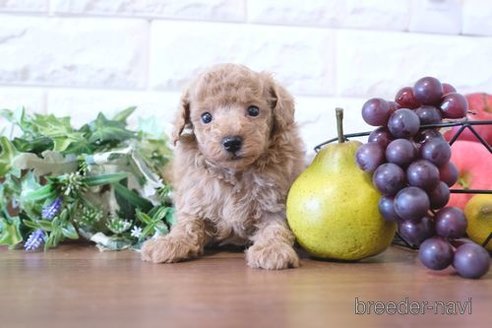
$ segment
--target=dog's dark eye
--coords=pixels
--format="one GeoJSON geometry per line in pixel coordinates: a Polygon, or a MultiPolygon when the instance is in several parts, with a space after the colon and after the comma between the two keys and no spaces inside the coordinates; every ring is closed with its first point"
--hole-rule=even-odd
{"type": "Polygon", "coordinates": [[[212,120],[212,115],[208,112],[206,112],[202,114],[201,117],[202,122],[206,124],[210,123],[212,120]]]}
{"type": "Polygon", "coordinates": [[[250,106],[249,108],[248,106],[247,112],[249,116],[255,117],[259,115],[259,111],[260,111],[258,107],[254,106],[250,106]]]}

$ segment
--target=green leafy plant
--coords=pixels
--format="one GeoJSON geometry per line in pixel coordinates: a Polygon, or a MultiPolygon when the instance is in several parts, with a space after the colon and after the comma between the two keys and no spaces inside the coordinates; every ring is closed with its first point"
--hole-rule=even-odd
{"type": "Polygon", "coordinates": [[[12,124],[11,131],[17,131],[18,137],[0,136],[0,244],[15,248],[24,245],[25,250],[56,247],[62,240],[85,238],[93,241],[102,249],[138,248],[142,242],[153,236],[167,233],[174,220],[174,213],[170,197],[170,188],[157,174],[167,163],[172,156],[167,137],[153,125],[154,119],[140,120],[140,127],[136,132],[128,129],[126,120],[135,111],[135,107],[130,107],[109,118],[101,113],[92,121],[77,129],[72,126],[70,118],[38,114],[28,115],[23,108],[16,111],[2,110],[0,116],[12,124]]]}

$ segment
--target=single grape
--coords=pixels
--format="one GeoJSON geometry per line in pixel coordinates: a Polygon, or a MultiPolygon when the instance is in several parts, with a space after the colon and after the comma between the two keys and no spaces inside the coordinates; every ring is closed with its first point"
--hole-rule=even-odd
{"type": "Polygon", "coordinates": [[[440,109],[443,115],[443,117],[448,118],[456,119],[465,117],[467,113],[468,109],[468,103],[465,97],[458,93],[454,92],[448,94],[444,96],[440,105],[440,109]]]}
{"type": "Polygon", "coordinates": [[[435,138],[424,143],[420,149],[421,157],[428,160],[437,166],[440,167],[446,164],[450,160],[451,154],[451,149],[448,143],[443,139],[435,138]]]}
{"type": "Polygon", "coordinates": [[[416,113],[420,120],[421,125],[440,123],[442,119],[442,116],[440,110],[433,106],[425,105],[423,105],[416,109],[415,108],[415,113],[416,113]]]}
{"type": "Polygon", "coordinates": [[[404,187],[405,183],[405,174],[403,170],[398,165],[391,163],[384,163],[377,168],[374,172],[372,178],[374,186],[384,195],[393,195],[397,193],[400,189],[404,187]]]}
{"type": "Polygon", "coordinates": [[[384,148],[386,148],[388,144],[389,144],[391,140],[391,136],[387,128],[383,127],[380,127],[372,131],[368,137],[368,142],[375,142],[379,144],[384,148]]]}
{"type": "Polygon", "coordinates": [[[447,163],[440,167],[439,166],[440,176],[440,180],[444,182],[450,187],[454,185],[457,181],[459,176],[459,172],[456,166],[451,162],[447,162],[447,163]]]}
{"type": "Polygon", "coordinates": [[[424,159],[423,159],[412,162],[408,167],[406,174],[408,183],[412,186],[418,187],[425,190],[431,190],[435,188],[439,182],[439,171],[437,167],[429,161],[424,159]]]}
{"type": "Polygon", "coordinates": [[[419,258],[423,265],[430,269],[435,270],[442,270],[448,267],[453,261],[453,256],[454,254],[452,246],[445,240],[439,237],[435,236],[422,242],[420,246],[419,253],[419,258]]]}
{"type": "Polygon", "coordinates": [[[460,208],[454,207],[444,207],[436,213],[435,219],[436,229],[436,233],[440,236],[446,238],[459,238],[464,236],[466,232],[467,225],[467,221],[465,216],[463,212],[460,208]]]}
{"type": "Polygon", "coordinates": [[[419,247],[423,241],[435,235],[435,231],[433,219],[428,216],[424,216],[419,222],[411,221],[407,220],[399,223],[398,228],[398,232],[401,237],[407,242],[415,247],[419,247]]]}
{"type": "Polygon", "coordinates": [[[387,126],[392,136],[399,138],[410,138],[414,136],[418,132],[420,125],[420,120],[416,113],[410,109],[404,108],[400,108],[393,113],[389,118],[387,126]]]}
{"type": "Polygon", "coordinates": [[[441,140],[445,141],[444,137],[442,135],[438,130],[429,128],[428,129],[424,129],[419,131],[415,136],[414,139],[417,143],[422,144],[430,140],[435,138],[439,138],[441,140]]]}
{"type": "Polygon", "coordinates": [[[398,165],[403,168],[407,166],[416,158],[417,154],[417,150],[414,144],[410,141],[406,139],[398,139],[391,141],[388,145],[386,149],[385,154],[387,161],[398,165]]]}
{"type": "Polygon", "coordinates": [[[441,101],[443,94],[443,89],[442,85],[439,80],[433,77],[425,77],[418,80],[415,84],[413,89],[416,100],[420,103],[424,105],[438,105],[441,101]]]}
{"type": "Polygon", "coordinates": [[[420,219],[426,215],[430,208],[430,201],[426,193],[421,189],[417,187],[411,186],[401,189],[396,195],[394,201],[394,206],[396,214],[404,220],[411,220],[415,221],[420,219]]]}
{"type": "Polygon", "coordinates": [[[489,271],[490,267],[490,257],[487,251],[481,246],[477,244],[470,242],[466,242],[457,248],[454,256],[453,265],[455,269],[459,275],[466,278],[477,279],[484,275],[489,271]]]}
{"type": "Polygon", "coordinates": [[[362,108],[362,116],[365,122],[373,126],[381,126],[386,124],[391,113],[390,106],[386,100],[379,98],[372,98],[365,102],[362,108]]]}
{"type": "Polygon", "coordinates": [[[456,91],[455,87],[448,83],[442,83],[443,90],[443,94],[445,95],[452,92],[456,92],[456,91]]]}
{"type": "Polygon", "coordinates": [[[439,181],[435,188],[429,191],[428,194],[430,201],[430,205],[431,209],[439,209],[445,206],[448,202],[450,198],[450,191],[448,186],[445,182],[441,181],[439,181]]]}
{"type": "Polygon", "coordinates": [[[401,219],[399,218],[394,210],[394,198],[390,196],[385,196],[383,195],[380,199],[378,205],[379,211],[380,213],[386,221],[391,222],[395,222],[401,219]]]}
{"type": "Polygon", "coordinates": [[[385,157],[383,147],[377,143],[373,142],[369,142],[360,146],[357,150],[356,155],[356,161],[359,167],[366,172],[371,173],[375,171],[377,167],[381,165],[385,161],[385,157]]]}
{"type": "Polygon", "coordinates": [[[395,97],[395,102],[398,104],[403,108],[407,108],[414,109],[420,106],[420,103],[416,100],[413,89],[412,87],[404,87],[398,91],[395,97]]]}

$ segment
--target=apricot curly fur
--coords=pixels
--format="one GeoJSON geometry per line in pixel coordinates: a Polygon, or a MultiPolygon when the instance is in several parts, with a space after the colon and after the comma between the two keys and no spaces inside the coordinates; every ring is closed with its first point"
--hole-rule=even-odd
{"type": "Polygon", "coordinates": [[[244,66],[235,64],[222,64],[213,67],[199,75],[183,93],[172,137],[176,146],[174,159],[169,169],[177,213],[177,222],[168,235],[147,241],[142,248],[142,260],[158,263],[168,263],[186,260],[201,255],[205,246],[212,244],[230,244],[250,246],[246,251],[246,263],[252,268],[281,269],[299,266],[299,259],[293,247],[294,237],[286,222],[285,213],[285,201],[289,187],[304,167],[304,150],[294,119],[294,98],[268,74],[263,72],[255,72],[244,66]],[[223,139],[232,136],[242,139],[241,149],[233,153],[224,149],[223,139]],[[251,106],[256,106],[259,110],[258,116],[250,115],[247,109],[251,106]],[[210,113],[212,120],[208,123],[203,122],[201,117],[204,112],[210,113]]]}

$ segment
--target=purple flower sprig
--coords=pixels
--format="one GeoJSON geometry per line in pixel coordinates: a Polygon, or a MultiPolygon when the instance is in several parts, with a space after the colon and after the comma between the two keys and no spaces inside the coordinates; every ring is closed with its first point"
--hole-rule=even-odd
{"type": "MultiPolygon", "coordinates": [[[[28,238],[24,244],[25,251],[34,251],[40,248],[46,241],[47,237],[47,233],[42,229],[38,228],[31,233],[28,238]]],[[[62,208],[63,202],[61,197],[57,197],[54,201],[44,206],[41,213],[42,219],[48,220],[52,220],[60,213],[62,208]]]]}
{"type": "Polygon", "coordinates": [[[62,204],[62,199],[61,197],[57,197],[53,202],[43,207],[42,212],[42,218],[48,220],[52,220],[61,210],[63,203],[62,204]]]}
{"type": "Polygon", "coordinates": [[[39,249],[44,243],[46,239],[46,233],[44,230],[40,229],[36,229],[35,231],[31,233],[27,240],[24,244],[24,247],[25,251],[33,251],[39,249]]]}

